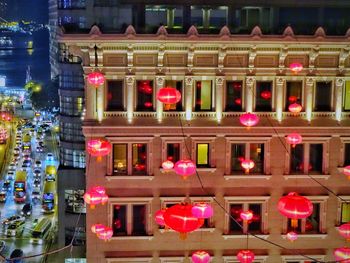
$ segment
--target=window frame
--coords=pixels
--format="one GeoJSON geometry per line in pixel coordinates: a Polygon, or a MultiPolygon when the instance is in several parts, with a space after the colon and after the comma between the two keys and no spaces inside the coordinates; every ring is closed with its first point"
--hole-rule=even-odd
{"type": "Polygon", "coordinates": [[[128,90],[124,87],[126,86],[124,79],[120,78],[122,79],[116,78],[118,79],[106,79],[105,84],[104,95],[104,99],[105,111],[108,112],[125,112],[126,110],[126,90],[128,90]],[[109,89],[108,84],[109,81],[118,81],[122,82],[122,99],[123,109],[121,110],[108,110],[108,93],[109,89]]]}
{"type": "Polygon", "coordinates": [[[208,154],[209,156],[209,160],[208,158],[209,163],[208,166],[204,167],[197,167],[197,170],[206,169],[211,169],[216,168],[215,155],[215,139],[217,138],[209,137],[191,137],[191,155],[193,162],[194,160],[196,164],[197,162],[197,144],[201,144],[201,143],[205,144],[209,144],[208,154]]]}
{"type": "Polygon", "coordinates": [[[224,83],[224,94],[223,98],[224,106],[224,112],[243,112],[245,108],[245,100],[246,96],[245,91],[245,81],[242,79],[235,79],[237,80],[231,79],[233,80],[226,80],[224,83]],[[241,82],[242,87],[241,94],[241,110],[239,111],[227,110],[227,97],[228,97],[227,93],[228,83],[230,82],[232,83],[237,82],[241,82]]]}
{"type": "MultiPolygon", "coordinates": [[[[298,261],[300,263],[309,263],[310,261],[310,260],[300,256],[296,255],[281,255],[282,261],[282,263],[287,263],[289,261],[294,261],[292,262],[298,261]]],[[[324,255],[306,255],[322,262],[324,261],[325,257],[324,255]]]]}
{"type": "MultiPolygon", "coordinates": [[[[346,96],[347,86],[349,89],[349,93],[350,91],[350,81],[349,79],[345,79],[344,84],[342,95],[342,111],[346,112],[350,112],[350,106],[349,109],[345,109],[346,100],[346,96]]],[[[350,97],[350,94],[349,95],[350,97]]]]}
{"type": "Polygon", "coordinates": [[[167,145],[169,144],[173,144],[178,143],[180,146],[180,157],[179,155],[180,160],[184,158],[185,155],[186,157],[186,151],[184,143],[184,139],[180,139],[177,137],[161,137],[162,143],[162,150],[161,155],[162,157],[160,167],[165,160],[167,160],[167,145]]]}
{"type": "MultiPolygon", "coordinates": [[[[176,110],[178,109],[172,110],[166,110],[165,107],[166,103],[165,105],[163,102],[162,109],[164,113],[180,112],[184,112],[185,110],[185,87],[186,89],[185,81],[182,79],[169,79],[169,78],[164,80],[164,86],[171,86],[167,84],[168,82],[173,81],[177,83],[177,82],[181,82],[181,100],[177,103],[176,102],[176,107],[177,109],[177,104],[182,103],[181,104],[181,110],[176,110]]],[[[177,89],[176,87],[173,88],[177,89]]]]}
{"type": "Polygon", "coordinates": [[[125,257],[121,258],[123,257],[119,258],[106,258],[106,262],[109,263],[114,263],[116,262],[129,263],[127,262],[132,263],[136,262],[139,263],[151,263],[152,261],[152,257],[133,257],[127,258],[125,257]]]}
{"type": "Polygon", "coordinates": [[[273,79],[268,78],[266,78],[261,79],[256,79],[254,83],[254,90],[252,98],[253,100],[254,112],[262,113],[265,112],[275,112],[275,99],[274,99],[276,91],[275,90],[275,79],[271,78],[273,79]],[[257,86],[259,82],[267,82],[271,83],[271,111],[257,111],[256,108],[257,87],[257,86]]]}
{"type": "MultiPolygon", "coordinates": [[[[342,207],[342,205],[344,202],[339,199],[338,198],[337,207],[338,205],[337,209],[337,213],[336,226],[340,226],[341,224],[342,207]]],[[[345,201],[350,203],[350,195],[342,195],[338,197],[342,199],[345,201]]]]}
{"type": "Polygon", "coordinates": [[[156,90],[155,92],[156,86],[156,80],[153,78],[148,78],[147,75],[144,79],[142,78],[135,79],[134,90],[134,94],[133,98],[134,108],[135,112],[155,112],[156,107],[155,103],[156,99],[156,90]],[[142,82],[143,81],[151,81],[152,83],[152,105],[151,110],[140,110],[138,106],[138,86],[138,82],[142,82]]]}
{"type": "Polygon", "coordinates": [[[314,87],[312,99],[312,103],[313,107],[312,106],[312,111],[317,113],[324,112],[334,112],[334,89],[335,81],[327,79],[325,80],[316,80],[314,84],[314,87]],[[315,110],[316,106],[316,101],[317,83],[320,82],[331,82],[331,88],[330,95],[331,93],[330,104],[330,110],[328,111],[319,111],[315,110]]]}
{"type": "Polygon", "coordinates": [[[216,107],[215,103],[216,97],[215,95],[216,87],[215,79],[203,77],[202,79],[194,79],[193,92],[193,97],[192,95],[193,101],[193,111],[196,112],[214,112],[216,107]],[[196,105],[197,91],[197,82],[202,82],[205,81],[210,81],[211,83],[211,108],[212,109],[208,110],[197,109],[196,105]]]}
{"type": "Polygon", "coordinates": [[[195,163],[197,168],[210,168],[210,143],[197,143],[195,144],[196,150],[195,148],[196,154],[196,158],[195,163]],[[198,154],[199,150],[199,145],[207,145],[207,157],[206,155],[207,163],[205,164],[200,164],[198,163],[199,161],[198,157],[200,156],[198,154]]]}
{"type": "Polygon", "coordinates": [[[350,137],[340,137],[341,144],[340,151],[339,161],[338,166],[343,167],[345,166],[345,144],[350,144],[350,137]]]}
{"type": "Polygon", "coordinates": [[[183,263],[185,259],[185,257],[159,257],[160,263],[183,263]]]}

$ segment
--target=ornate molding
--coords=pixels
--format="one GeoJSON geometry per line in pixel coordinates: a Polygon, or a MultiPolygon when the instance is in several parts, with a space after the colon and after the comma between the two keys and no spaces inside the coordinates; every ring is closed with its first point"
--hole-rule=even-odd
{"type": "Polygon", "coordinates": [[[216,77],[215,82],[216,80],[216,85],[218,86],[222,86],[224,84],[225,78],[220,76],[221,77],[216,77]]]}
{"type": "Polygon", "coordinates": [[[135,77],[133,76],[127,76],[125,77],[126,81],[126,84],[129,86],[133,86],[135,81],[135,77]]]}
{"type": "Polygon", "coordinates": [[[158,67],[163,67],[164,65],[163,60],[164,62],[165,49],[165,45],[161,44],[160,46],[159,44],[158,51],[158,56],[157,60],[158,64],[158,67]]]}
{"type": "Polygon", "coordinates": [[[350,53],[348,48],[344,48],[340,51],[339,58],[339,69],[344,69],[345,65],[345,62],[347,58],[348,58],[350,53]]]}
{"type": "Polygon", "coordinates": [[[193,85],[194,80],[192,76],[186,76],[185,78],[185,82],[186,86],[188,86],[193,85]]]}
{"type": "Polygon", "coordinates": [[[127,47],[127,65],[128,67],[132,67],[133,65],[133,53],[134,53],[133,49],[133,45],[131,44],[130,43],[127,47]]]}
{"type": "Polygon", "coordinates": [[[285,60],[288,54],[288,48],[287,46],[283,46],[285,47],[281,48],[279,55],[279,68],[284,68],[285,66],[285,60]]]}
{"type": "Polygon", "coordinates": [[[194,55],[195,47],[192,45],[188,47],[187,64],[187,66],[191,68],[193,67],[193,63],[194,55]]]}
{"type": "Polygon", "coordinates": [[[249,64],[249,68],[254,68],[254,64],[257,53],[256,50],[256,46],[252,46],[250,49],[249,54],[249,58],[248,62],[249,64]]]}
{"type": "Polygon", "coordinates": [[[310,77],[306,78],[306,85],[309,86],[313,86],[315,82],[315,78],[313,77],[310,77]]]}
{"type": "Polygon", "coordinates": [[[157,87],[163,87],[164,86],[165,78],[164,76],[156,76],[156,83],[157,87]]]}
{"type": "Polygon", "coordinates": [[[336,78],[335,85],[338,87],[343,87],[344,83],[345,83],[345,79],[343,78],[336,78]]]}
{"type": "Polygon", "coordinates": [[[286,79],[281,77],[277,77],[276,80],[276,85],[279,86],[283,86],[286,80],[286,79]]]}
{"type": "Polygon", "coordinates": [[[246,80],[246,84],[247,88],[252,89],[254,85],[256,78],[254,77],[247,77],[246,80]]]}
{"type": "Polygon", "coordinates": [[[319,48],[320,47],[316,46],[312,48],[309,53],[309,68],[314,68],[314,64],[316,59],[319,54],[319,48]]]}

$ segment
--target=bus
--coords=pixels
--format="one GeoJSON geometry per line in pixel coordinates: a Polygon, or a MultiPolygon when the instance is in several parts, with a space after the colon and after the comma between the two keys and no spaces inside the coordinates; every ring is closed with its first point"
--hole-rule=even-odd
{"type": "Polygon", "coordinates": [[[42,200],[42,211],[45,213],[53,213],[55,208],[56,188],[55,181],[45,181],[42,200]]]}
{"type": "Polygon", "coordinates": [[[26,196],[26,186],[27,172],[25,171],[17,171],[16,173],[14,185],[14,198],[15,202],[20,203],[21,203],[25,202],[26,196]]]}
{"type": "Polygon", "coordinates": [[[47,218],[41,218],[38,223],[34,228],[31,235],[30,242],[33,244],[43,244],[49,233],[52,225],[51,219],[47,218]]]}

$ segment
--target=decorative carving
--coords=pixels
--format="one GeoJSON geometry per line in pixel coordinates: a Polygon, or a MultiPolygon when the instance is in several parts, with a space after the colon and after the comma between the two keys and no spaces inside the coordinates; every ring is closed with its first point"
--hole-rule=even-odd
{"type": "Polygon", "coordinates": [[[134,45],[130,44],[127,47],[127,65],[128,67],[132,67],[133,65],[133,54],[134,54],[133,50],[133,46],[134,45]]]}
{"type": "Polygon", "coordinates": [[[225,78],[223,77],[217,77],[216,80],[216,85],[218,86],[222,86],[224,83],[225,78]]]}
{"type": "Polygon", "coordinates": [[[193,81],[194,81],[193,77],[189,76],[191,77],[187,77],[186,75],[185,80],[185,82],[186,86],[190,86],[193,85],[193,81]]]}
{"type": "Polygon", "coordinates": [[[94,36],[98,36],[102,35],[102,33],[97,25],[93,25],[90,30],[89,35],[93,36],[96,35],[94,36]]]}
{"type": "Polygon", "coordinates": [[[276,85],[279,86],[283,86],[285,82],[285,78],[278,77],[277,79],[276,77],[276,85]]]}
{"type": "Polygon", "coordinates": [[[281,48],[279,55],[279,68],[284,68],[285,66],[285,60],[288,54],[288,48],[287,46],[283,46],[285,47],[281,48]]]}
{"type": "Polygon", "coordinates": [[[336,80],[335,85],[341,87],[344,85],[344,80],[345,82],[344,78],[336,78],[336,80]]]}
{"type": "Polygon", "coordinates": [[[346,60],[349,56],[349,49],[347,49],[343,48],[340,53],[339,56],[339,69],[342,69],[340,70],[344,69],[345,65],[345,62],[346,60]]]}
{"type": "Polygon", "coordinates": [[[314,64],[316,59],[319,54],[319,47],[317,46],[315,47],[313,47],[309,53],[309,68],[314,68],[314,64]]]}
{"type": "Polygon", "coordinates": [[[230,29],[226,26],[223,26],[220,31],[219,35],[221,39],[229,39],[231,35],[230,29]]]}
{"type": "Polygon", "coordinates": [[[198,38],[199,36],[199,35],[198,31],[196,27],[192,25],[189,29],[187,33],[187,36],[190,38],[198,38]]]}
{"type": "Polygon", "coordinates": [[[162,43],[160,46],[159,44],[158,51],[158,57],[157,61],[158,63],[158,67],[163,67],[164,56],[165,52],[165,47],[162,43]]]}
{"type": "Polygon", "coordinates": [[[256,50],[256,46],[252,46],[249,52],[249,63],[248,61],[249,68],[253,68],[254,66],[255,59],[257,54],[256,50]]]}
{"type": "Polygon", "coordinates": [[[314,36],[318,38],[325,38],[326,36],[326,34],[323,28],[324,27],[318,27],[316,31],[315,32],[314,36]]]}
{"type": "Polygon", "coordinates": [[[251,34],[250,35],[255,38],[261,38],[262,34],[263,35],[261,30],[259,26],[255,26],[252,30],[251,34]]]}
{"type": "Polygon", "coordinates": [[[131,25],[130,25],[126,28],[125,35],[128,37],[126,38],[130,38],[136,36],[136,32],[133,26],[131,25]]]}
{"type": "Polygon", "coordinates": [[[315,82],[315,78],[311,77],[307,77],[309,78],[306,78],[306,85],[309,86],[313,86],[315,82]]]}
{"type": "Polygon", "coordinates": [[[189,67],[193,67],[193,63],[194,53],[195,48],[192,44],[188,49],[187,65],[189,67]]]}
{"type": "Polygon", "coordinates": [[[291,26],[287,26],[284,31],[283,34],[284,37],[287,38],[295,38],[294,32],[291,26]]]}
{"type": "Polygon", "coordinates": [[[255,81],[255,78],[253,77],[247,77],[246,80],[246,87],[250,89],[252,89],[254,85],[255,81]]]}
{"type": "Polygon", "coordinates": [[[222,70],[224,66],[224,60],[226,55],[226,51],[227,47],[224,45],[219,49],[218,58],[218,66],[219,70],[222,70]]]}
{"type": "Polygon", "coordinates": [[[165,78],[166,77],[161,76],[157,76],[156,79],[156,83],[157,87],[163,87],[164,86],[165,78]]]}
{"type": "Polygon", "coordinates": [[[126,79],[126,84],[129,86],[133,86],[135,81],[135,77],[133,76],[127,76],[126,79]]]}
{"type": "Polygon", "coordinates": [[[164,26],[160,26],[157,31],[156,35],[160,38],[165,39],[167,37],[168,33],[165,27],[164,26]]]}

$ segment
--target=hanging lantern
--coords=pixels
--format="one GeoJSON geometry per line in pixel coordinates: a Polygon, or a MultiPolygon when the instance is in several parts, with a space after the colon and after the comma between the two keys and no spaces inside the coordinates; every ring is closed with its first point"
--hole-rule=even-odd
{"type": "Polygon", "coordinates": [[[106,204],[109,198],[108,195],[104,194],[102,194],[101,197],[101,203],[102,205],[106,204]]]}
{"type": "Polygon", "coordinates": [[[199,218],[205,219],[208,218],[212,217],[214,212],[212,207],[211,205],[207,203],[201,202],[202,203],[198,203],[194,205],[193,205],[192,209],[192,213],[194,217],[199,218]]]}
{"type": "Polygon", "coordinates": [[[102,240],[107,241],[111,239],[113,235],[113,229],[109,227],[105,227],[105,229],[99,233],[97,233],[97,237],[102,240]]]}
{"type": "Polygon", "coordinates": [[[295,113],[300,113],[302,110],[302,106],[300,104],[296,103],[293,103],[289,105],[288,110],[291,112],[297,114],[295,113]]]}
{"type": "Polygon", "coordinates": [[[90,205],[90,208],[93,209],[94,209],[96,205],[101,203],[102,201],[102,195],[96,192],[92,191],[89,191],[84,194],[83,198],[86,204],[90,205]]]}
{"type": "Polygon", "coordinates": [[[187,177],[196,173],[196,165],[190,160],[179,160],[179,161],[175,163],[174,169],[176,173],[177,174],[182,176],[184,178],[182,179],[187,179],[187,177]]]}
{"type": "Polygon", "coordinates": [[[242,211],[240,214],[240,218],[244,221],[248,221],[252,219],[253,217],[253,212],[249,210],[245,211],[242,211]]]}
{"type": "Polygon", "coordinates": [[[249,113],[245,113],[240,116],[240,123],[245,126],[250,127],[254,126],[259,122],[259,118],[255,113],[251,113],[247,112],[249,113]]]}
{"type": "Polygon", "coordinates": [[[295,63],[291,63],[289,67],[292,72],[296,74],[303,70],[303,66],[302,64],[298,62],[293,62],[295,63]]]}
{"type": "Polygon", "coordinates": [[[298,98],[296,96],[292,95],[288,97],[288,101],[291,103],[295,103],[296,102],[298,98]]]}
{"type": "Polygon", "coordinates": [[[241,263],[250,263],[254,261],[255,256],[253,252],[249,250],[242,250],[238,252],[237,257],[238,261],[241,263]]]}
{"type": "Polygon", "coordinates": [[[300,134],[296,133],[292,133],[290,134],[286,137],[287,143],[291,144],[293,148],[294,148],[296,144],[298,144],[302,143],[302,136],[300,134]]]}
{"type": "Polygon", "coordinates": [[[340,248],[335,249],[334,254],[334,258],[335,256],[336,261],[338,261],[342,263],[350,263],[350,248],[344,247],[340,248]]]}
{"type": "Polygon", "coordinates": [[[263,91],[262,91],[260,95],[263,99],[267,100],[271,98],[271,92],[267,90],[263,91]]]}
{"type": "Polygon", "coordinates": [[[200,219],[193,216],[192,212],[192,208],[193,206],[189,204],[177,204],[173,206],[172,206],[165,211],[164,214],[164,221],[166,225],[167,226],[172,229],[180,233],[180,238],[185,239],[188,232],[191,232],[199,228],[203,225],[204,221],[203,219],[200,219]]]}
{"type": "Polygon", "coordinates": [[[102,224],[93,224],[91,227],[92,234],[93,233],[97,234],[104,231],[105,230],[105,226],[102,224]]]}
{"type": "Polygon", "coordinates": [[[296,240],[297,240],[298,236],[298,234],[296,232],[292,231],[288,232],[286,235],[287,239],[291,241],[292,242],[296,240]]]}
{"type": "Polygon", "coordinates": [[[339,234],[345,238],[350,242],[350,222],[348,223],[342,224],[338,229],[339,234]]]}
{"type": "Polygon", "coordinates": [[[87,79],[89,84],[94,86],[97,87],[104,84],[105,80],[105,76],[101,73],[99,72],[93,72],[88,74],[87,79]]]}
{"type": "Polygon", "coordinates": [[[157,94],[157,99],[161,102],[167,104],[173,104],[178,103],[181,99],[181,94],[176,88],[170,87],[162,87],[164,88],[160,88],[157,94]]]}
{"type": "Polygon", "coordinates": [[[100,161],[102,157],[108,155],[111,151],[111,149],[112,147],[110,142],[102,139],[91,139],[93,140],[89,140],[87,144],[87,149],[88,153],[92,156],[97,157],[97,160],[100,161]]]}
{"type": "Polygon", "coordinates": [[[162,169],[165,171],[171,171],[174,167],[174,163],[172,161],[168,160],[166,162],[165,160],[162,164],[162,169]]]}
{"type": "Polygon", "coordinates": [[[291,219],[291,226],[295,229],[298,225],[298,219],[301,219],[309,217],[312,214],[313,210],[313,205],[310,200],[305,197],[301,196],[294,192],[290,192],[288,195],[281,197],[278,203],[278,209],[281,214],[291,219]]]}
{"type": "Polygon", "coordinates": [[[349,181],[350,179],[350,165],[349,165],[343,168],[343,174],[347,176],[348,176],[349,181]]]}
{"type": "Polygon", "coordinates": [[[167,210],[165,209],[162,209],[158,210],[155,214],[155,221],[158,225],[163,226],[165,226],[164,217],[164,212],[167,210]]]}
{"type": "Polygon", "coordinates": [[[244,169],[246,174],[248,174],[250,170],[254,168],[255,164],[254,161],[250,160],[243,160],[241,163],[241,167],[244,169]]]}
{"type": "Polygon", "coordinates": [[[193,253],[191,258],[193,263],[206,263],[210,262],[211,258],[208,252],[204,251],[197,251],[193,253]]]}
{"type": "Polygon", "coordinates": [[[151,102],[145,102],[144,105],[146,108],[151,108],[153,105],[153,103],[151,102]]]}
{"type": "Polygon", "coordinates": [[[92,188],[91,189],[92,192],[96,192],[102,195],[104,195],[106,192],[104,187],[100,186],[96,186],[92,188]]]}

